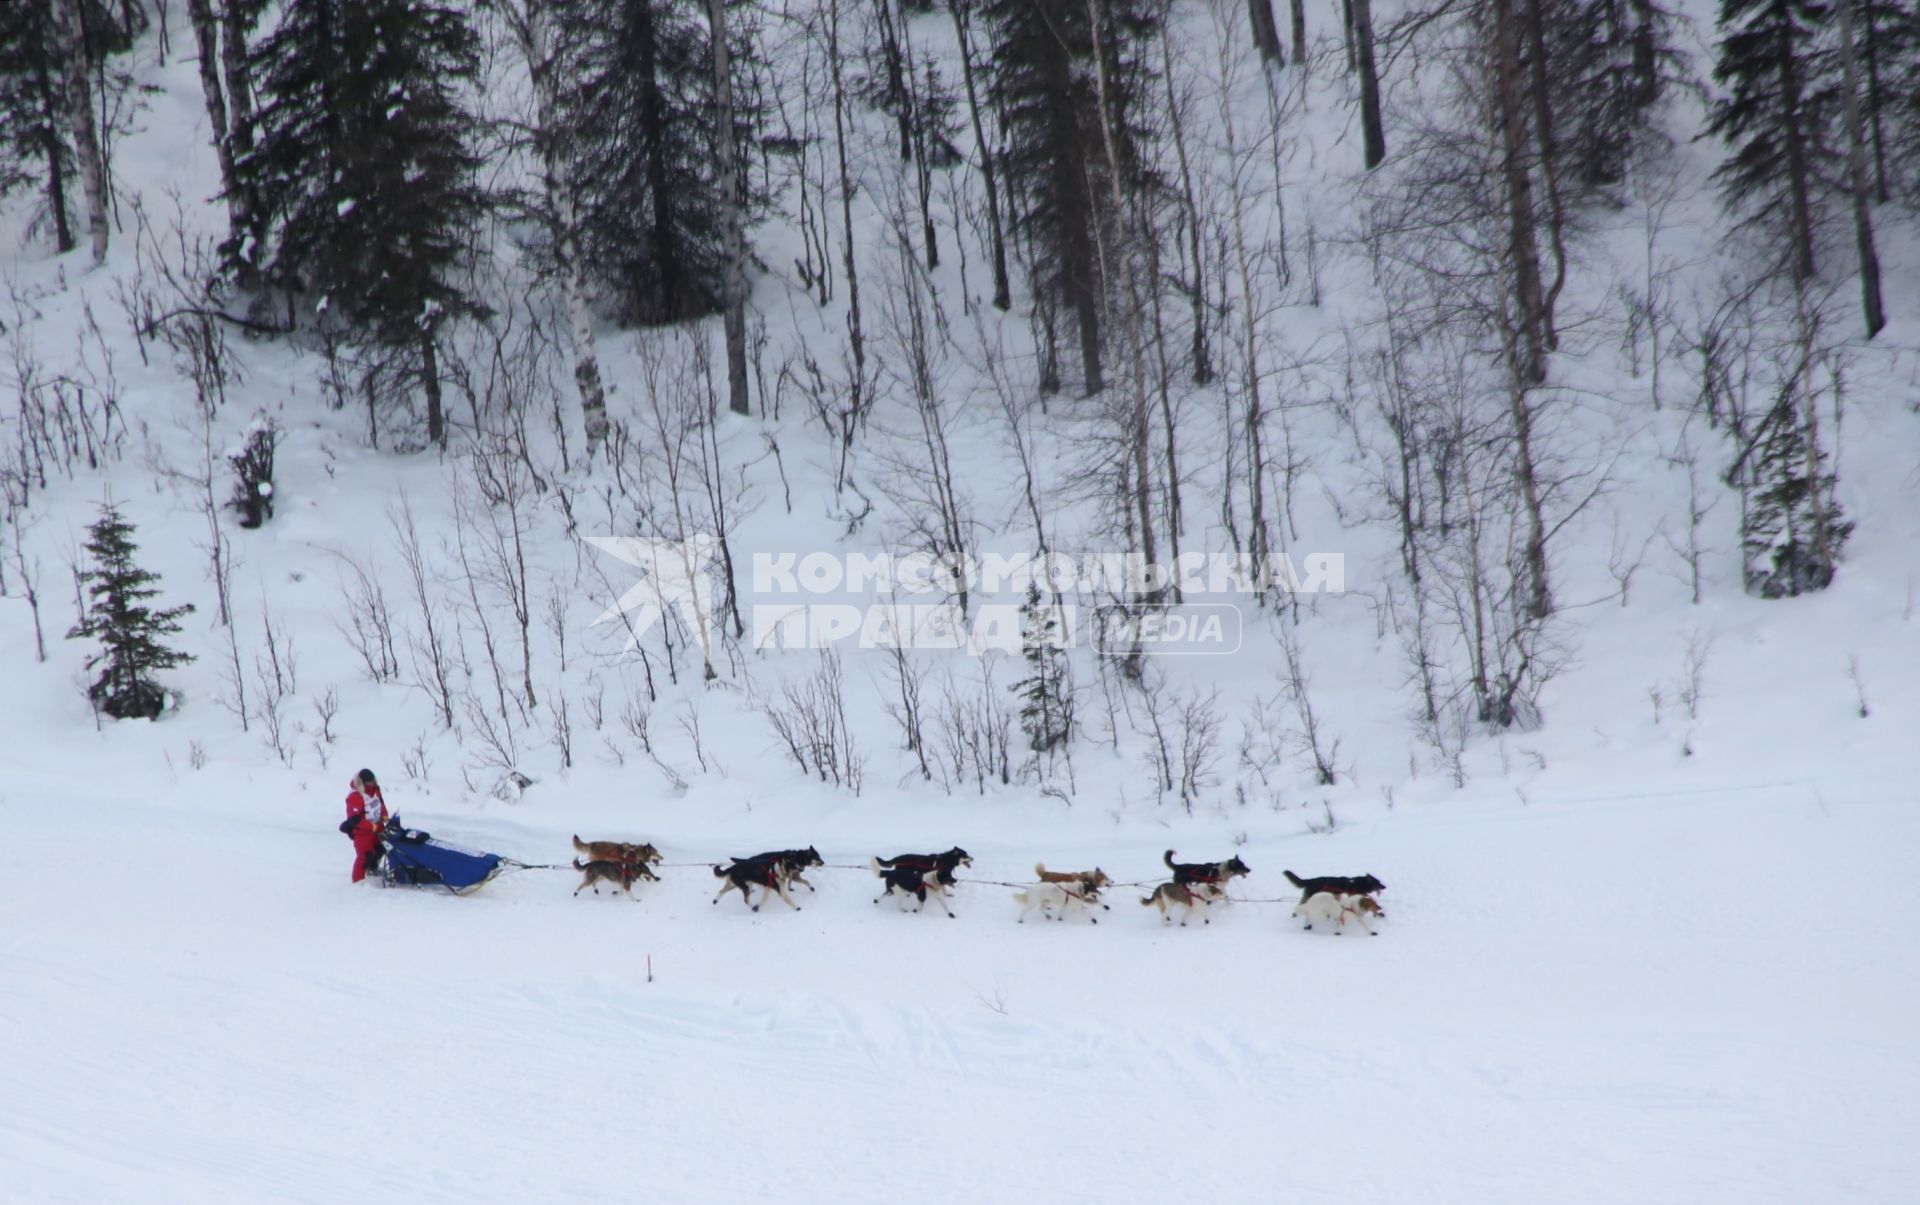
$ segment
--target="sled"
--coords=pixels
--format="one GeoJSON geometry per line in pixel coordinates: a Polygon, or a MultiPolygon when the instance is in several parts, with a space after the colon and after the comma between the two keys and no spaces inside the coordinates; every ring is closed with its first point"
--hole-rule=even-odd
{"type": "Polygon", "coordinates": [[[382,835],[384,858],[382,875],[385,886],[442,887],[457,895],[474,891],[497,876],[510,861],[498,855],[467,850],[435,839],[425,832],[403,828],[396,819],[382,835]]]}

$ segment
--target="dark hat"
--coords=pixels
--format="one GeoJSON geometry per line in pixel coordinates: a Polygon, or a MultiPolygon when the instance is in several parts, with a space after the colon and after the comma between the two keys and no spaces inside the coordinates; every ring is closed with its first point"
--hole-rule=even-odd
{"type": "Polygon", "coordinates": [[[365,782],[370,783],[377,784],[377,779],[373,772],[369,769],[361,769],[358,773],[357,777],[365,782]]]}

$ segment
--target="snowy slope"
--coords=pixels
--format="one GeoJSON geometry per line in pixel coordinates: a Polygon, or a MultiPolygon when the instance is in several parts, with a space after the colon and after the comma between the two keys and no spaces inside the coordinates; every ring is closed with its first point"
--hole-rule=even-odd
{"type": "MultiPolygon", "coordinates": [[[[134,267],[126,237],[99,271],[5,237],[0,272],[26,305],[3,316],[54,371],[73,371],[90,307],[124,388],[119,458],[36,494],[23,535],[41,570],[50,660],[37,662],[25,603],[0,608],[0,1189],[0,1200],[542,1200],[644,1194],[668,1201],[978,1199],[1504,1202],[1908,1202],[1920,1180],[1912,1003],[1920,974],[1913,733],[1920,728],[1920,508],[1914,507],[1915,255],[1893,236],[1885,249],[1893,323],[1859,359],[1837,444],[1854,540],[1833,590],[1772,604],[1739,594],[1732,497],[1711,511],[1706,597],[1695,607],[1668,538],[1687,486],[1672,465],[1688,383],[1672,368],[1657,412],[1603,324],[1576,329],[1555,368],[1582,394],[1559,430],[1572,455],[1621,458],[1621,474],[1555,547],[1567,667],[1547,688],[1543,729],[1475,740],[1451,767],[1413,734],[1399,639],[1383,618],[1396,571],[1391,532],[1359,521],[1369,472],[1326,404],[1336,367],[1318,357],[1373,316],[1366,266],[1338,249],[1357,210],[1357,138],[1343,78],[1317,67],[1284,162],[1290,227],[1323,237],[1322,305],[1292,296],[1269,331],[1275,363],[1301,360],[1299,550],[1345,552],[1349,593],[1308,599],[1299,624],[1317,709],[1341,742],[1341,782],[1322,788],[1296,751],[1256,776],[1237,752],[1254,703],[1281,687],[1272,616],[1247,606],[1243,656],[1165,660],[1171,691],[1222,693],[1214,779],[1190,810],[1152,789],[1143,735],[1125,721],[1076,745],[1070,804],[1027,783],[945,792],[921,780],[892,725],[881,658],[848,652],[849,706],[868,772],[858,797],[797,773],[754,704],[816,664],[809,654],[747,654],[708,688],[686,671],[652,703],[652,741],[685,788],[651,766],[617,716],[641,678],[597,615],[628,582],[621,566],[573,540],[551,494],[530,512],[536,603],[556,591],[567,649],[535,625],[542,704],[519,737],[532,790],[508,803],[469,723],[449,733],[412,681],[370,683],[342,634],[350,557],[384,580],[407,627],[415,625],[389,522],[403,495],[419,516],[443,611],[474,636],[448,541],[467,454],[397,456],[367,449],[363,415],[324,407],[315,355],[235,339],[244,378],[208,433],[163,348],[141,357],[113,298],[134,267]],[[158,724],[93,725],[71,623],[66,563],[101,497],[124,503],[167,601],[194,601],[180,711],[158,724]],[[570,860],[569,835],[653,839],[673,864],[638,900],[573,898],[571,872],[524,870],[463,899],[348,885],[349,843],[335,832],[347,775],[372,765],[408,823],[533,864],[570,860]],[[260,409],[285,423],[274,523],[230,536],[247,678],[267,614],[300,654],[284,760],[234,718],[196,499],[175,474],[242,431],[260,409]],[[799,913],[713,905],[712,859],[813,842],[833,864],[960,843],[977,857],[950,920],[874,906],[871,874],[829,868],[799,913]],[[1210,926],[1169,930],[1121,888],[1099,924],[1017,925],[1009,888],[1038,861],[1153,882],[1168,846],[1190,860],[1240,854],[1255,870],[1210,926]],[[1288,918],[1282,872],[1379,874],[1389,915],[1378,938],[1302,934],[1288,918]],[[1607,561],[1633,547],[1647,556],[1624,604],[1607,561]],[[554,690],[572,700],[573,765],[554,746],[554,690]],[[1688,648],[1705,651],[1699,698],[1686,704],[1688,648]],[[323,737],[314,704],[331,688],[340,711],[323,737]],[[603,725],[585,716],[596,680],[608,701],[603,725]]],[[[727,427],[724,460],[742,489],[742,553],[897,550],[903,517],[885,501],[853,532],[831,441],[789,396],[781,419],[727,427]]],[[[117,169],[156,214],[178,188],[190,228],[220,228],[195,65],[146,50],[142,76],[159,86],[117,169]]],[[[950,315],[959,347],[942,380],[961,398],[952,439],[988,550],[1031,547],[1003,423],[965,354],[992,337],[1026,347],[1025,319],[950,315]]],[[[755,235],[773,272],[756,284],[772,350],[836,355],[844,318],[780,277],[790,231],[755,235]]],[[[1718,249],[1704,178],[1715,157],[1680,108],[1671,170],[1680,194],[1662,238],[1677,261],[1718,249]]],[[[1088,421],[1067,401],[1032,419],[1038,452],[1065,479],[1044,503],[1071,541],[1096,539],[1076,478],[1088,421]]],[[[1594,307],[1638,271],[1639,213],[1607,217],[1569,304],[1594,307]]],[[[1208,440],[1221,399],[1182,398],[1193,441],[1192,550],[1222,550],[1208,440]]],[[[543,466],[579,506],[582,534],[619,534],[630,515],[599,499],[605,476],[539,447],[543,466]]],[[[640,421],[637,339],[602,331],[616,418],[640,421]]],[[[855,468],[870,490],[890,434],[911,420],[883,410],[855,468]]],[[[1696,429],[1710,486],[1722,445],[1696,429]]],[[[1206,19],[1194,10],[1190,54],[1204,65],[1206,19]]],[[[970,690],[973,658],[934,666],[970,690]]],[[[942,303],[957,309],[958,271],[941,271],[942,303]]]]}
{"type": "MultiPolygon", "coordinates": [[[[1316,837],[1255,834],[1243,848],[1253,898],[1272,897],[1280,869],[1371,868],[1390,884],[1381,936],[1303,934],[1277,905],[1229,905],[1210,926],[1166,929],[1124,889],[1100,925],[1015,923],[1004,888],[963,885],[953,921],[873,906],[867,873],[824,869],[800,913],[712,905],[705,868],[671,869],[640,900],[570,898],[572,873],[524,870],[469,897],[345,888],[346,841],[325,830],[327,803],[263,809],[184,783],[136,806],[77,790],[10,813],[0,910],[25,922],[7,926],[0,1131],[12,1199],[543,1199],[627,1190],[670,1200],[895,1200],[904,1187],[977,1199],[1187,1196],[1249,1202],[1335,1195],[1378,1201],[1899,1201],[1914,1183],[1911,1021],[1920,896],[1906,865],[1920,822],[1898,797],[1824,808],[1801,791],[1751,791],[1657,801],[1447,805],[1316,837]]],[[[956,832],[975,853],[978,878],[1020,878],[1037,848],[1054,863],[1097,860],[1122,879],[1155,870],[1162,833],[1136,823],[1104,833],[1066,826],[993,841],[956,816],[919,834],[929,846],[956,832]]],[[[735,851],[747,832],[800,832],[801,816],[719,814],[650,823],[671,862],[735,851]]],[[[566,853],[566,828],[519,817],[467,821],[410,808],[410,821],[529,860],[566,853]]],[[[871,814],[809,825],[831,863],[878,853],[871,814]]]]}

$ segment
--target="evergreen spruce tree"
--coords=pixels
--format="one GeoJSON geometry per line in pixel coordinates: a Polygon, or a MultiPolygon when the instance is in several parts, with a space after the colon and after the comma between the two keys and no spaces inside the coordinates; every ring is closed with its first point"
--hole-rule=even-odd
{"type": "Polygon", "coordinates": [[[1007,142],[1001,169],[1011,188],[1015,230],[1028,239],[1035,278],[1031,285],[1043,307],[1056,307],[1072,315],[1079,334],[1084,387],[1090,394],[1102,388],[1104,278],[1101,261],[1101,237],[1119,233],[1125,225],[1114,209],[1105,131],[1112,131],[1126,196],[1142,184],[1136,146],[1143,133],[1136,116],[1147,74],[1143,46],[1158,28],[1154,7],[1126,0],[987,0],[980,6],[993,32],[994,50],[988,71],[993,105],[1002,116],[1007,142]],[[1107,88],[1105,113],[1096,86],[1095,55],[1103,56],[1107,88]]]}
{"type": "MultiPolygon", "coordinates": [[[[44,189],[45,197],[40,211],[53,230],[57,249],[63,253],[75,248],[74,217],[78,166],[72,142],[62,65],[66,51],[59,39],[53,0],[8,0],[0,5],[0,198],[26,187],[44,189]]],[[[109,55],[129,50],[134,36],[145,27],[145,11],[136,6],[117,15],[101,0],[83,0],[78,11],[89,72],[98,74],[109,55]]]]}
{"type": "Polygon", "coordinates": [[[1730,92],[1713,106],[1708,127],[1727,141],[1733,154],[1715,173],[1730,199],[1767,221],[1777,214],[1785,219],[1790,273],[1797,284],[1814,276],[1816,211],[1821,185],[1816,159],[1821,149],[1835,144],[1828,128],[1841,109],[1834,101],[1834,67],[1826,36],[1832,12],[1824,0],[1722,0],[1719,22],[1721,38],[1713,77],[1730,92]]]}
{"type": "Polygon", "coordinates": [[[1630,5],[1629,0],[1538,0],[1545,49],[1559,178],[1576,203],[1584,192],[1621,183],[1634,146],[1649,135],[1654,106],[1666,78],[1677,70],[1681,56],[1674,42],[1675,20],[1669,12],[1650,3],[1630,5]],[[1635,54],[1648,56],[1645,67],[1635,66],[1635,54]]]}
{"type": "MultiPolygon", "coordinates": [[[[554,138],[570,167],[583,259],[597,286],[612,295],[623,320],[640,324],[671,323],[716,312],[722,306],[726,257],[722,219],[725,202],[714,78],[707,27],[696,7],[664,0],[554,0],[555,74],[565,82],[559,89],[554,138]]],[[[736,102],[735,144],[751,146],[753,121],[736,102]]],[[[734,63],[746,60],[750,41],[735,34],[729,37],[734,63]]]]}
{"type": "Polygon", "coordinates": [[[437,351],[440,328],[450,319],[482,312],[455,277],[489,201],[476,179],[477,160],[470,147],[477,123],[462,103],[462,91],[475,85],[479,68],[479,42],[459,6],[403,0],[289,0],[278,29],[254,48],[254,78],[261,90],[257,145],[240,172],[274,226],[269,279],[291,295],[304,296],[361,345],[379,349],[406,366],[425,392],[429,439],[444,440],[437,351]]]}
{"type": "Polygon", "coordinates": [[[83,620],[68,632],[68,639],[90,638],[99,640],[102,650],[87,662],[100,671],[88,690],[95,707],[116,718],[157,718],[166,706],[167,692],[152,678],[157,672],[193,661],[193,657],[166,647],[161,638],[180,631],[179,617],[194,610],[191,604],[154,611],[145,602],[158,594],[157,576],[134,564],[133,528],[110,503],[90,529],[86,548],[93,566],[80,576],[93,600],[83,620]]]}
{"type": "Polygon", "coordinates": [[[0,7],[0,198],[20,188],[38,186],[45,188],[44,212],[53,229],[58,250],[63,253],[75,248],[69,192],[74,182],[74,164],[62,123],[59,60],[50,0],[14,0],[0,7]]]}
{"type": "Polygon", "coordinates": [[[1743,582],[1747,593],[1769,600],[1822,590],[1831,583],[1841,551],[1852,530],[1834,495],[1835,480],[1803,417],[1797,390],[1786,389],[1757,432],[1737,479],[1742,491],[1743,582]]]}
{"type": "Polygon", "coordinates": [[[1030,583],[1022,608],[1023,655],[1027,663],[1028,675],[1008,688],[1022,701],[1018,719],[1032,751],[1046,754],[1066,744],[1071,738],[1073,726],[1072,690],[1064,651],[1060,646],[1059,614],[1055,608],[1043,605],[1037,585],[1030,583]]]}

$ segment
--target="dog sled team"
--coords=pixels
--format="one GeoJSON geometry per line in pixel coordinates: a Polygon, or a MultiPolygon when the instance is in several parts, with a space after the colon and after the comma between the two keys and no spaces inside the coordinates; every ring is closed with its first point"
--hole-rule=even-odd
{"type": "MultiPolygon", "coordinates": [[[[957,846],[940,853],[911,853],[871,859],[868,867],[882,884],[875,904],[892,897],[903,908],[922,912],[930,901],[949,918],[956,916],[949,904],[960,868],[972,866],[971,854],[957,846]]],[[[1171,876],[1138,902],[1159,911],[1163,924],[1186,925],[1195,914],[1210,925],[1209,908],[1227,901],[1231,882],[1252,872],[1238,855],[1218,862],[1178,862],[1172,849],[1162,856],[1171,876]]],[[[1301,878],[1288,869],[1284,877],[1302,893],[1292,913],[1309,930],[1340,932],[1350,923],[1376,936],[1372,921],[1386,916],[1375,897],[1385,885],[1372,875],[1301,878]]],[[[826,865],[817,849],[811,848],[770,851],[712,866],[712,874],[723,882],[712,903],[737,890],[752,912],[773,896],[798,912],[792,889],[816,890],[804,872],[826,865]]],[[[1032,914],[1058,921],[1077,914],[1097,925],[1096,911],[1111,911],[1101,894],[1116,883],[1104,870],[1055,871],[1038,862],[1033,870],[1037,881],[1013,893],[1021,924],[1032,914]]],[[[587,841],[574,834],[572,869],[583,876],[573,895],[607,886],[630,897],[637,881],[656,881],[663,856],[653,844],[602,840],[587,841]]],[[[380,866],[384,835],[392,821],[373,772],[363,769],[351,779],[346,821],[339,827],[354,843],[353,881],[358,882],[380,866]]]]}
{"type": "MultiPolygon", "coordinates": [[[[868,867],[882,883],[875,904],[892,897],[904,909],[923,912],[930,902],[949,919],[956,916],[949,903],[959,870],[973,863],[967,851],[957,846],[940,853],[913,853],[871,858],[868,867]]],[[[1372,936],[1378,933],[1371,922],[1386,916],[1375,897],[1385,885],[1373,875],[1302,878],[1287,870],[1284,875],[1302,893],[1293,913],[1310,930],[1340,932],[1351,922],[1372,936]]],[[[725,880],[712,903],[737,890],[745,904],[756,913],[770,896],[799,911],[790,888],[815,889],[804,877],[805,870],[825,864],[816,848],[772,851],[713,865],[714,876],[725,880]]],[[[1252,871],[1237,855],[1220,862],[1180,863],[1169,849],[1162,858],[1174,877],[1156,887],[1139,903],[1159,910],[1163,923],[1185,925],[1196,912],[1209,925],[1205,909],[1228,900],[1227,885],[1252,871]]],[[[1036,912],[1044,919],[1062,920],[1077,914],[1098,925],[1096,911],[1111,911],[1101,894],[1115,882],[1104,870],[1055,871],[1038,862],[1034,869],[1036,882],[1013,893],[1021,923],[1036,912]]],[[[604,881],[616,883],[629,893],[636,878],[656,879],[649,867],[661,860],[653,845],[628,845],[616,842],[583,842],[576,834],[573,845],[593,860],[573,864],[585,876],[574,894],[604,881]]]]}

